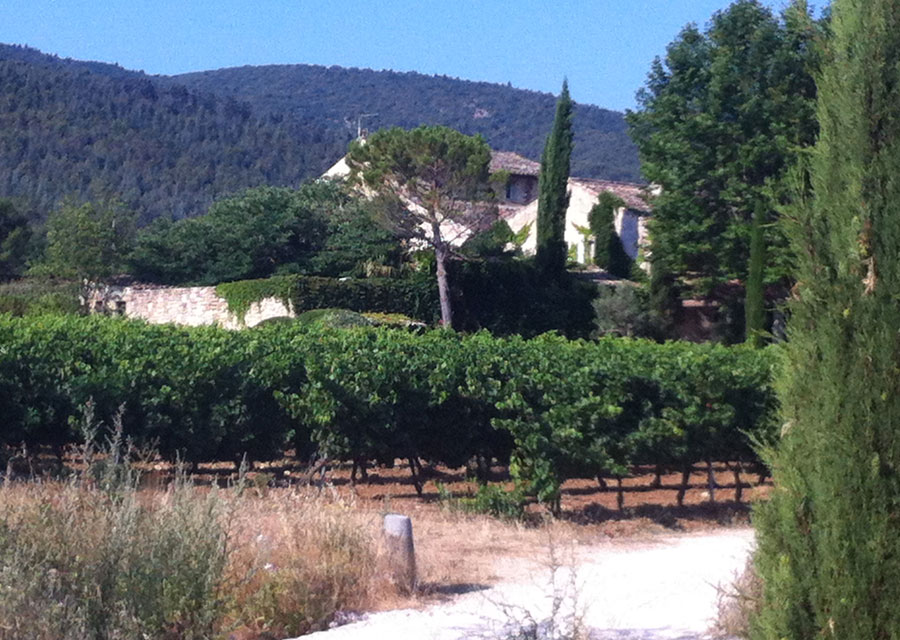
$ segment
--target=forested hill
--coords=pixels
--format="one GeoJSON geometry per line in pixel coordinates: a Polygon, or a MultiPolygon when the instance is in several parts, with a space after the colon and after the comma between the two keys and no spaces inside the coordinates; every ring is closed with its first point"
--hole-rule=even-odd
{"type": "MultiPolygon", "coordinates": [[[[269,113],[289,114],[303,121],[322,119],[356,134],[356,117],[361,114],[378,114],[363,121],[370,130],[388,126],[412,127],[421,124],[445,124],[467,134],[483,134],[493,148],[514,151],[538,161],[554,117],[555,97],[549,94],[513,88],[509,86],[413,73],[305,65],[271,65],[239,67],[174,76],[170,79],[193,88],[239,99],[269,113]]],[[[572,173],[579,176],[634,181],[640,181],[637,153],[627,134],[623,114],[590,105],[576,105],[574,121],[576,145],[572,161],[572,173]]]]}
{"type": "MultiPolygon", "coordinates": [[[[303,65],[244,67],[170,77],[152,76],[111,64],[63,59],[26,47],[0,44],[0,197],[13,197],[36,218],[42,218],[65,197],[89,198],[105,194],[119,195],[145,222],[159,216],[185,217],[202,213],[217,197],[259,184],[294,185],[319,174],[342,155],[355,132],[357,115],[378,113],[363,122],[369,128],[442,124],[469,133],[482,133],[494,148],[515,151],[537,160],[553,119],[554,96],[504,86],[416,74],[303,65]]],[[[626,133],[622,114],[580,104],[575,115],[576,143],[572,172],[578,176],[639,180],[637,154],[626,133]]]]}
{"type": "Polygon", "coordinates": [[[0,48],[0,197],[12,197],[35,218],[42,218],[67,195],[85,199],[113,193],[135,209],[143,222],[161,216],[182,217],[201,213],[218,197],[258,184],[297,185],[306,178],[317,176],[345,151],[349,137],[330,127],[267,114],[258,115],[245,103],[162,83],[157,79],[110,65],[65,61],[14,46],[0,48]]]}

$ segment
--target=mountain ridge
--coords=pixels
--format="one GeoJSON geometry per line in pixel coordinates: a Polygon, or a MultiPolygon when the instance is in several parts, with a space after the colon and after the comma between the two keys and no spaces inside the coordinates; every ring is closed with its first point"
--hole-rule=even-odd
{"type": "MultiPolygon", "coordinates": [[[[378,115],[365,121],[366,127],[442,124],[470,134],[481,133],[495,149],[514,151],[537,160],[553,119],[554,95],[485,82],[416,73],[316,65],[249,65],[169,76],[147,74],[110,63],[63,58],[22,45],[0,45],[0,197],[13,196],[40,219],[66,195],[86,200],[97,191],[114,192],[138,212],[143,223],[161,216],[177,218],[201,214],[215,198],[259,184],[293,186],[318,175],[343,155],[356,130],[356,116],[372,112],[378,115]]],[[[576,144],[572,175],[634,181],[640,179],[636,150],[628,138],[622,114],[590,105],[577,105],[575,118],[576,144]]]]}

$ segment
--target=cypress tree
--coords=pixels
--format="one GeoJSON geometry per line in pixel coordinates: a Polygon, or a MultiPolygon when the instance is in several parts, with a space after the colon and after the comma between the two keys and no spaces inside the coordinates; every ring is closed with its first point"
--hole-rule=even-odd
{"type": "Polygon", "coordinates": [[[625,205],[624,201],[613,193],[605,191],[600,194],[597,202],[589,213],[588,219],[590,228],[595,240],[594,251],[594,263],[612,275],[621,278],[630,277],[633,264],[631,259],[626,252],[619,236],[615,230],[615,211],[625,205]]]}
{"type": "Polygon", "coordinates": [[[745,288],[745,322],[747,342],[758,347],[764,345],[765,340],[763,335],[766,320],[764,290],[764,270],[766,258],[766,249],[764,233],[764,223],[766,215],[766,209],[764,203],[760,202],[756,206],[753,218],[751,232],[749,268],[745,288]]]}
{"type": "Polygon", "coordinates": [[[542,154],[539,181],[539,195],[536,237],[536,259],[539,269],[547,276],[557,276],[564,272],[567,258],[567,248],[564,236],[566,217],[569,201],[568,182],[570,167],[570,157],[574,146],[572,123],[573,104],[568,91],[567,81],[564,80],[561,93],[556,106],[556,112],[552,130],[548,137],[542,154]]]}
{"type": "Polygon", "coordinates": [[[770,454],[776,486],[771,501],[757,511],[758,545],[756,565],[764,584],[761,612],[751,621],[755,640],[833,638],[840,640],[890,639],[900,635],[900,365],[900,178],[900,0],[836,0],[832,5],[832,36],[819,82],[818,117],[822,132],[808,162],[810,194],[791,211],[789,232],[795,255],[797,283],[791,308],[785,366],[779,384],[784,424],[777,448],[770,454]]]}

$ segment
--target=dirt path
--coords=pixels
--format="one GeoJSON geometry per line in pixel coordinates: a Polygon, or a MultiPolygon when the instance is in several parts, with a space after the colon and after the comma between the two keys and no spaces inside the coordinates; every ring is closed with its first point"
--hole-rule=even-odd
{"type": "Polygon", "coordinates": [[[578,594],[578,605],[592,638],[615,640],[697,640],[703,638],[715,611],[716,585],[727,584],[742,567],[753,542],[753,529],[720,529],[710,533],[663,537],[637,542],[606,542],[588,547],[578,547],[567,561],[565,550],[554,550],[566,563],[577,567],[574,582],[571,570],[556,570],[556,589],[550,583],[551,571],[545,559],[527,560],[497,559],[505,565],[504,575],[522,575],[522,580],[501,583],[494,587],[457,596],[451,602],[429,606],[421,610],[408,609],[371,614],[364,619],[335,629],[306,636],[309,640],[373,640],[408,638],[446,640],[511,637],[517,625],[528,620],[544,621],[550,616],[553,592],[563,597],[562,613],[571,610],[573,592],[578,594]],[[520,563],[515,568],[507,565],[511,562],[520,563]]]}

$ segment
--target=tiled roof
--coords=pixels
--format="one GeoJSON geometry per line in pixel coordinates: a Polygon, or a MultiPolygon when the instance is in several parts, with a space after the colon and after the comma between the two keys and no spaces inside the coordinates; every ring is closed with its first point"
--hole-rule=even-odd
{"type": "Polygon", "coordinates": [[[632,183],[582,178],[570,178],[570,182],[581,186],[598,196],[605,191],[612,192],[623,200],[627,208],[636,211],[650,213],[652,209],[648,201],[648,186],[632,183]]]}
{"type": "Polygon", "coordinates": [[[540,172],[540,163],[533,161],[513,152],[505,151],[492,151],[492,155],[490,165],[490,172],[496,172],[502,170],[515,175],[521,175],[538,176],[540,172]]]}

